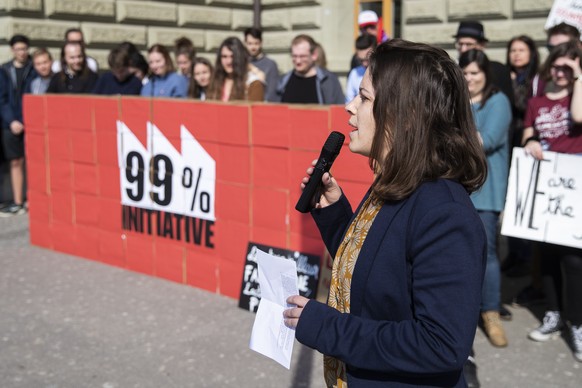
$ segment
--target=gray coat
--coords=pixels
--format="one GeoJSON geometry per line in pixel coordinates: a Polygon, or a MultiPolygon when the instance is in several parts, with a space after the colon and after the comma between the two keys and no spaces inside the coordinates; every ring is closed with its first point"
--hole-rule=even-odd
{"type": "MultiPolygon", "coordinates": [[[[334,73],[316,66],[316,90],[319,104],[326,105],[335,104],[339,104],[343,105],[345,102],[345,97],[337,76],[334,73]]],[[[276,102],[280,102],[285,90],[287,84],[291,76],[292,70],[282,76],[279,81],[277,88],[277,98],[276,102]]]]}

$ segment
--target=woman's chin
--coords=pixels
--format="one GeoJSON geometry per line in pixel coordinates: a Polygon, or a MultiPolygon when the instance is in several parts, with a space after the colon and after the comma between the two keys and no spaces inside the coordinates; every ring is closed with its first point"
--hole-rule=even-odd
{"type": "Polygon", "coordinates": [[[349,149],[352,153],[357,154],[363,155],[362,150],[358,145],[357,142],[350,141],[349,145],[348,146],[349,149]]]}

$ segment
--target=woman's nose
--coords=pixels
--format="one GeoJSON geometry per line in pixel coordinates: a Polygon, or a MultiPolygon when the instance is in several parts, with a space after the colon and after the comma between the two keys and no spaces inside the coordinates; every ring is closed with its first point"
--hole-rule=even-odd
{"type": "Polygon", "coordinates": [[[344,108],[346,112],[347,112],[352,115],[355,115],[357,109],[355,105],[356,105],[356,100],[360,97],[356,96],[351,100],[351,101],[346,104],[344,108]]]}

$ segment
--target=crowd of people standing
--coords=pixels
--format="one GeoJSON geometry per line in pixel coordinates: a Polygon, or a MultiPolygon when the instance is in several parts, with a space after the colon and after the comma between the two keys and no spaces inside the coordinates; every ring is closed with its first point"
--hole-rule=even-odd
{"type": "MultiPolygon", "coordinates": [[[[506,64],[490,60],[486,53],[487,38],[482,24],[476,21],[462,21],[453,37],[458,51],[457,63],[465,81],[474,125],[487,165],[487,176],[470,198],[485,231],[486,256],[479,310],[484,329],[492,345],[503,348],[509,344],[502,321],[511,319],[511,313],[501,304],[501,272],[531,267],[535,270],[520,273],[532,277],[531,285],[516,296],[516,304],[524,304],[543,297],[548,306],[540,326],[527,335],[533,341],[544,341],[568,327],[575,359],[582,362],[582,304],[576,303],[582,296],[582,255],[580,249],[514,239],[509,239],[509,257],[502,261],[498,256],[498,228],[504,206],[512,147],[519,146],[535,159],[541,160],[545,151],[582,155],[582,80],[580,30],[563,22],[547,30],[548,57],[542,64],[534,39],[525,35],[516,36],[508,42],[506,64]]],[[[74,28],[67,31],[59,60],[54,61],[48,49],[38,48],[29,56],[30,42],[26,36],[14,35],[9,43],[14,57],[0,70],[0,107],[3,157],[8,161],[14,201],[0,210],[0,217],[25,213],[24,172],[24,121],[22,115],[22,97],[24,93],[78,93],[138,95],[149,97],[189,98],[210,101],[257,101],[322,104],[348,104],[347,112],[353,115],[365,106],[362,84],[379,95],[375,85],[387,86],[376,79],[369,79],[370,54],[375,65],[407,51],[420,51],[429,58],[442,60],[442,52],[432,52],[429,47],[408,46],[397,42],[377,49],[387,38],[376,30],[378,19],[364,11],[359,18],[361,33],[355,41],[355,52],[344,93],[337,76],[326,69],[324,49],[309,35],[300,34],[289,43],[293,69],[280,75],[276,63],[262,51],[262,31],[255,28],[245,29],[243,40],[233,36],[224,40],[217,50],[214,62],[197,55],[194,45],[187,37],[176,40],[173,55],[165,45],[155,44],[149,47],[145,56],[131,42],[123,42],[110,51],[108,58],[108,71],[99,73],[97,61],[86,54],[82,31],[74,28]]],[[[465,377],[470,386],[477,386],[475,357],[470,356],[465,366],[465,377]]],[[[365,202],[365,210],[379,212],[383,204],[365,202]]],[[[367,144],[365,155],[375,152],[367,144]]]]}
{"type": "Polygon", "coordinates": [[[9,41],[13,57],[2,66],[0,73],[0,115],[2,122],[0,160],[6,160],[9,165],[13,201],[0,209],[0,218],[26,213],[24,186],[24,121],[22,115],[22,100],[25,93],[39,94],[54,93],[113,95],[133,95],[150,97],[188,98],[201,100],[230,101],[258,101],[294,103],[339,104],[344,102],[343,90],[335,74],[318,65],[319,61],[325,63],[323,48],[308,35],[299,35],[292,40],[290,51],[294,69],[280,76],[276,62],[266,56],[262,48],[262,30],[250,27],[244,31],[244,42],[235,36],[225,39],[218,48],[214,62],[197,55],[194,45],[190,39],[183,37],[176,40],[172,59],[171,50],[160,44],[151,45],[144,56],[132,42],[122,42],[111,50],[108,56],[108,70],[100,73],[97,61],[86,53],[83,32],[76,27],[66,31],[59,58],[55,60],[46,48],[40,46],[29,55],[30,41],[25,35],[15,34],[9,41]]]}
{"type": "MultiPolygon", "coordinates": [[[[539,160],[543,159],[544,150],[582,156],[582,79],[580,30],[563,22],[547,30],[548,56],[541,66],[537,47],[533,39],[525,35],[516,36],[508,42],[506,65],[490,61],[485,53],[487,40],[481,22],[460,22],[455,42],[459,55],[459,64],[463,70],[471,98],[471,103],[478,134],[487,158],[488,177],[480,191],[473,194],[472,199],[485,227],[487,238],[487,261],[482,293],[481,318],[484,330],[492,345],[503,348],[509,343],[501,320],[511,320],[511,312],[500,303],[501,270],[509,276],[532,276],[531,284],[514,297],[514,306],[525,306],[535,303],[545,303],[546,310],[540,326],[528,334],[529,339],[542,342],[560,333],[566,327],[575,359],[582,362],[582,309],[578,301],[582,296],[582,251],[579,249],[512,238],[508,239],[509,252],[502,265],[497,255],[498,247],[499,222],[504,206],[512,147],[523,147],[526,153],[539,160]]],[[[479,387],[476,371],[476,358],[471,354],[465,368],[465,375],[470,387],[479,387]]]]}

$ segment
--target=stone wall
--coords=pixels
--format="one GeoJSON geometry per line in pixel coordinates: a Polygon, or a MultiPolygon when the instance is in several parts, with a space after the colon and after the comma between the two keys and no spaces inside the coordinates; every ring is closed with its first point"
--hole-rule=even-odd
{"type": "MultiPolygon", "coordinates": [[[[176,1],[158,0],[0,0],[0,59],[4,61],[10,59],[10,51],[6,43],[13,34],[19,33],[27,35],[32,41],[32,46],[47,46],[58,57],[64,34],[68,28],[79,27],[84,32],[89,54],[97,59],[101,68],[106,68],[108,51],[121,41],[131,41],[143,50],[155,43],[171,46],[176,38],[186,36],[193,41],[199,54],[214,61],[216,50],[225,37],[234,35],[242,38],[242,30],[253,25],[253,0],[182,0],[176,1]]],[[[330,68],[344,74],[348,69],[353,43],[353,15],[354,7],[352,1],[322,0],[262,0],[262,21],[265,49],[279,64],[281,71],[290,70],[289,43],[294,36],[300,33],[310,34],[326,48],[330,68]]]]}
{"type": "MultiPolygon", "coordinates": [[[[186,36],[192,40],[200,54],[214,61],[216,49],[224,38],[233,35],[242,37],[242,31],[253,24],[253,0],[0,0],[0,60],[7,60],[10,56],[9,49],[5,43],[14,33],[24,33],[30,37],[34,46],[45,45],[57,56],[65,30],[71,27],[79,27],[84,31],[88,46],[88,53],[97,59],[101,67],[105,69],[107,53],[117,43],[124,40],[133,41],[142,51],[156,42],[171,46],[177,37],[186,36]]],[[[554,0],[402,0],[402,38],[426,42],[446,48],[454,57],[453,37],[460,20],[481,20],[485,25],[486,35],[490,40],[488,53],[493,59],[504,60],[506,43],[513,35],[530,34],[543,48],[545,39],[544,23],[554,0]]],[[[288,71],[292,67],[288,53],[290,40],[299,33],[308,33],[321,43],[326,50],[329,68],[345,77],[353,50],[354,16],[354,0],[261,0],[265,51],[278,62],[281,71],[288,71]]]]}
{"type": "Polygon", "coordinates": [[[512,37],[523,34],[528,35],[534,39],[540,48],[540,54],[546,56],[545,45],[546,35],[544,29],[545,22],[554,0],[491,0],[487,1],[479,0],[404,0],[403,5],[403,37],[410,40],[420,41],[436,45],[447,49],[453,58],[457,56],[452,36],[456,33],[459,22],[463,20],[479,20],[484,24],[486,36],[489,40],[487,51],[489,57],[505,63],[506,49],[506,44],[512,37]]]}

